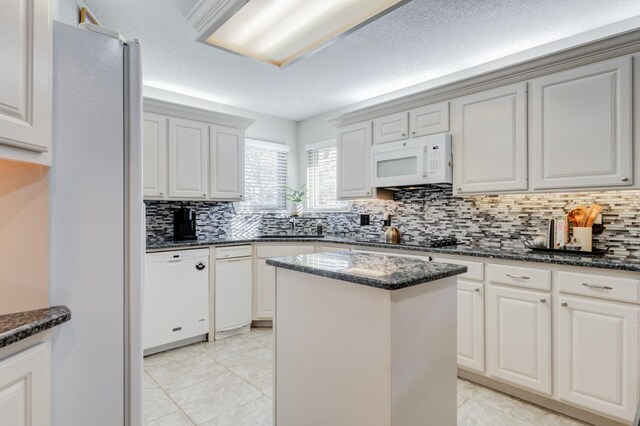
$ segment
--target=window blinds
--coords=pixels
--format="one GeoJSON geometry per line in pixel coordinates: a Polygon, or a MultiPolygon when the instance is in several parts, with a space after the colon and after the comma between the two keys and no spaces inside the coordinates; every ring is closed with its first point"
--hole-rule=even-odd
{"type": "Polygon", "coordinates": [[[288,152],[282,149],[257,146],[247,143],[245,150],[245,201],[240,204],[240,210],[245,212],[262,211],[286,210],[285,187],[288,181],[288,152]]]}
{"type": "Polygon", "coordinates": [[[342,211],[346,210],[349,202],[336,200],[337,188],[337,150],[335,146],[307,150],[307,182],[309,194],[308,199],[308,208],[311,210],[342,211]]]}

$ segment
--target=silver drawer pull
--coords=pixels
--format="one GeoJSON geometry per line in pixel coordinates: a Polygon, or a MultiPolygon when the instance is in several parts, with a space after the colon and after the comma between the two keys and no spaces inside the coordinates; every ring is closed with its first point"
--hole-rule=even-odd
{"type": "Polygon", "coordinates": [[[563,307],[567,307],[568,305],[568,303],[566,302],[562,302],[561,305],[563,307]]]}
{"type": "Polygon", "coordinates": [[[530,279],[530,277],[526,276],[511,274],[506,274],[506,276],[517,279],[530,279]]]}
{"type": "Polygon", "coordinates": [[[545,298],[541,298],[540,301],[542,303],[546,303],[547,300],[545,298]]]}
{"type": "Polygon", "coordinates": [[[476,292],[480,292],[480,288],[475,288],[474,291],[476,292]]]}
{"type": "Polygon", "coordinates": [[[613,288],[608,286],[604,286],[591,284],[587,283],[582,283],[582,285],[587,287],[589,288],[596,289],[613,290],[613,288]]]}

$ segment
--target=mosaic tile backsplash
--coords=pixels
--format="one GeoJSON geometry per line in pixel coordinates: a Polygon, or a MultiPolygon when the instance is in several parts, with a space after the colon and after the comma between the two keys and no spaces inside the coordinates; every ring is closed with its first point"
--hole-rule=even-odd
{"type": "MultiPolygon", "coordinates": [[[[464,242],[483,247],[502,248],[522,248],[522,240],[545,232],[547,221],[551,216],[565,213],[576,205],[597,203],[603,206],[603,233],[594,236],[594,247],[611,247],[611,256],[640,258],[640,191],[612,191],[593,193],[565,193],[454,197],[450,188],[423,188],[396,192],[393,201],[355,201],[349,213],[307,213],[296,221],[297,232],[315,233],[318,224],[322,224],[325,234],[348,237],[379,239],[383,236],[382,220],[385,213],[391,214],[393,224],[399,228],[404,242],[431,236],[454,236],[464,242]],[[360,226],[360,214],[370,214],[371,226],[360,226]]],[[[146,200],[147,240],[151,242],[173,239],[172,211],[180,207],[194,208],[196,212],[199,238],[209,238],[235,236],[250,237],[259,234],[285,234],[291,229],[291,218],[285,214],[236,214],[232,202],[156,201],[146,200]]]]}

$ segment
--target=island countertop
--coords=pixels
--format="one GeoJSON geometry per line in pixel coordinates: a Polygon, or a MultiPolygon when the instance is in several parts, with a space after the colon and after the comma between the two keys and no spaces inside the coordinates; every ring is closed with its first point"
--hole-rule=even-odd
{"type": "Polygon", "coordinates": [[[352,253],[346,252],[307,254],[303,255],[273,258],[266,259],[266,264],[273,266],[358,284],[389,290],[396,290],[461,274],[467,271],[467,267],[459,265],[433,262],[427,258],[423,259],[393,255],[366,253],[352,253]]]}
{"type": "Polygon", "coordinates": [[[53,307],[15,313],[0,315],[0,348],[7,346],[61,324],[70,320],[71,316],[70,310],[65,306],[55,306],[53,307]]]}

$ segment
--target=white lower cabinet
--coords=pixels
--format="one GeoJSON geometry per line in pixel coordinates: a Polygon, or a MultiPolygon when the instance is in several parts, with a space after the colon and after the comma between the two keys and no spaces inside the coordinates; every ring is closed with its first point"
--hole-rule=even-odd
{"type": "Polygon", "coordinates": [[[0,423],[4,425],[19,426],[35,425],[46,426],[50,424],[50,346],[49,342],[43,342],[0,361],[0,423]]]}
{"type": "Polygon", "coordinates": [[[551,395],[551,294],[536,291],[507,288],[489,285],[489,298],[487,306],[488,332],[487,350],[488,358],[488,374],[492,377],[547,395],[551,395]]]}
{"type": "Polygon", "coordinates": [[[256,259],[256,303],[254,319],[272,319],[273,317],[275,305],[275,286],[276,272],[275,267],[266,264],[266,259],[256,259]]]}
{"type": "Polygon", "coordinates": [[[483,373],[485,372],[484,345],[485,341],[484,330],[484,298],[483,283],[458,279],[457,288],[457,359],[458,365],[468,369],[483,373]]]}
{"type": "Polygon", "coordinates": [[[633,419],[638,403],[638,340],[640,307],[618,303],[561,296],[559,312],[559,362],[558,369],[559,397],[564,401],[628,421],[633,419]]]}

